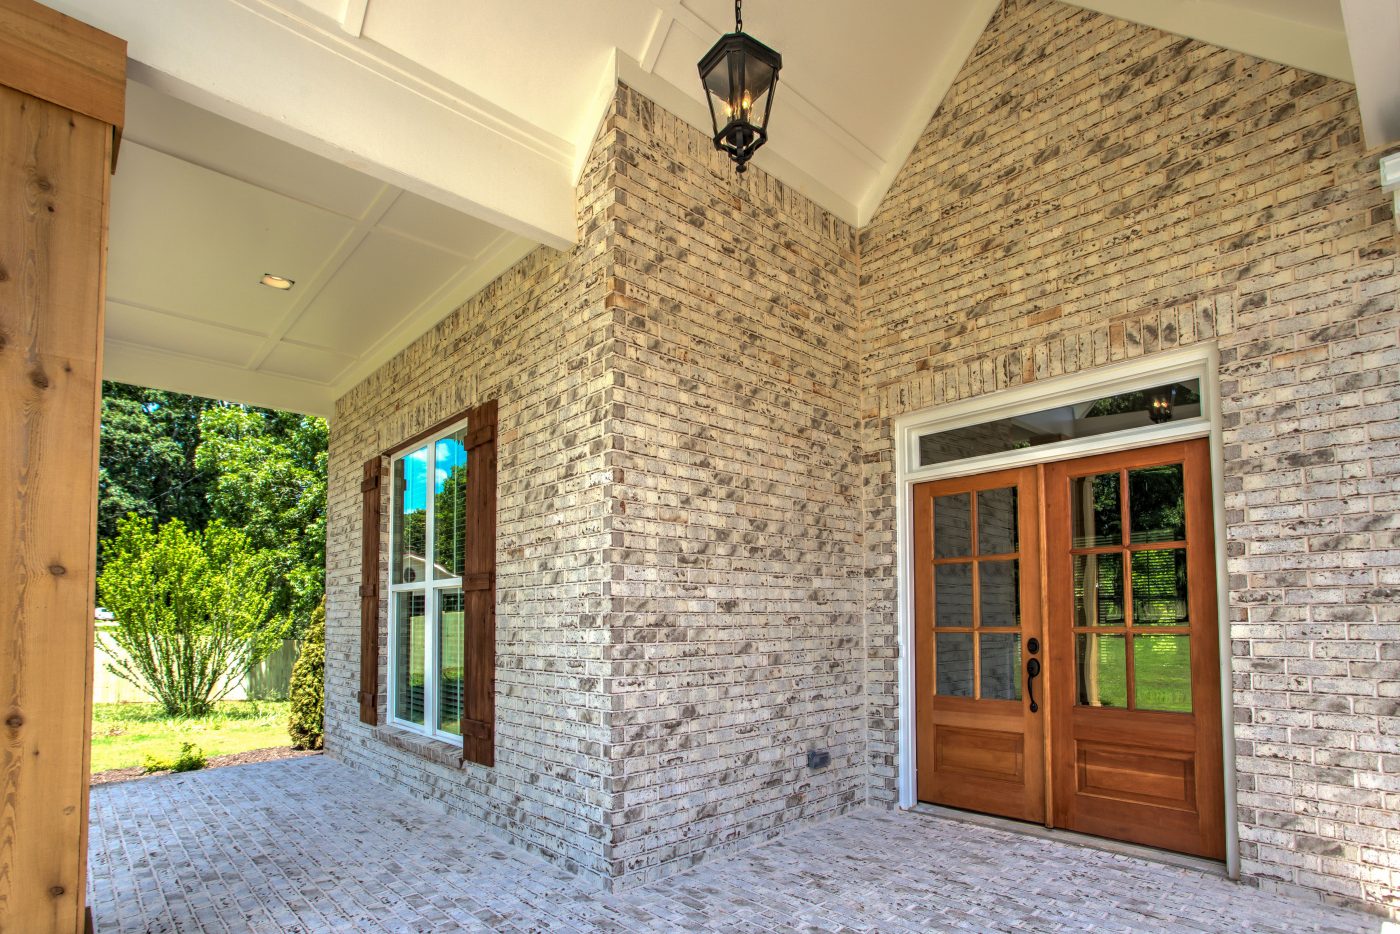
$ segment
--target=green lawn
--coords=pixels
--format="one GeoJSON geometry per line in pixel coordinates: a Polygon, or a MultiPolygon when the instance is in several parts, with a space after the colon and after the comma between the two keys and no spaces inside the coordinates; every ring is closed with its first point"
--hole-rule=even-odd
{"type": "Polygon", "coordinates": [[[142,765],[148,754],[168,761],[178,756],[182,742],[190,742],[201,748],[206,755],[211,756],[290,744],[287,727],[290,703],[267,701],[225,701],[218,704],[215,711],[206,717],[194,719],[169,718],[157,704],[95,704],[93,716],[91,770],[95,773],[120,768],[142,765]]]}

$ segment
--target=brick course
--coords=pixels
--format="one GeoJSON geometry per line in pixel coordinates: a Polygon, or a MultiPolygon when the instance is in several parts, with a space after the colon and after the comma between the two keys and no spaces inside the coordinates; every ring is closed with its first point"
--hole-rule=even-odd
{"type": "Polygon", "coordinates": [[[1400,499],[1400,342],[1393,219],[1361,137],[1351,86],[1048,0],[1006,0],[867,228],[858,232],[754,167],[740,179],[703,134],[621,86],[579,188],[580,246],[568,253],[539,249],[339,402],[331,442],[327,743],[333,755],[494,825],[551,860],[612,887],[644,882],[801,821],[895,798],[898,715],[892,419],[906,412],[1206,340],[1220,347],[1242,850],[1245,878],[1261,886],[1396,910],[1400,854],[1400,674],[1396,506],[1400,499]],[[363,459],[447,415],[492,396],[501,401],[497,769],[437,764],[356,722],[359,469],[363,459]],[[808,749],[831,750],[830,768],[807,770],[808,749]]]}

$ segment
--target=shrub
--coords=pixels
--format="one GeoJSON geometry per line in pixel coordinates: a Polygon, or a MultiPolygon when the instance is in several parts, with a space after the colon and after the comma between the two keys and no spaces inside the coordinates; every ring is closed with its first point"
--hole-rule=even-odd
{"type": "Polygon", "coordinates": [[[152,755],[146,756],[143,768],[146,773],[163,771],[180,772],[194,771],[204,768],[207,763],[207,758],[200,748],[190,743],[182,743],[179,756],[173,761],[162,760],[152,755]]]}
{"type": "Polygon", "coordinates": [[[291,708],[289,722],[289,735],[294,749],[322,749],[323,743],[325,640],[325,610],[323,601],[312,614],[310,623],[304,635],[301,649],[293,668],[290,687],[291,708]]]}
{"type": "Polygon", "coordinates": [[[116,618],[109,637],[125,652],[108,665],[109,670],[151,695],[171,716],[200,717],[238,684],[246,670],[280,645],[289,621],[272,617],[272,573],[262,555],[250,549],[244,535],[215,521],[202,533],[188,531],[179,520],[169,520],[156,531],[148,519],[132,515],[118,524],[118,534],[104,543],[104,565],[97,583],[101,602],[116,618]]]}

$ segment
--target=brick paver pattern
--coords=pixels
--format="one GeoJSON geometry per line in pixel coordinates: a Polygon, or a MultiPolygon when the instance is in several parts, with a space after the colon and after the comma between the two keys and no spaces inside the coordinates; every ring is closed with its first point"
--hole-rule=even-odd
{"type": "Polygon", "coordinates": [[[1338,908],[1287,899],[1191,870],[926,815],[870,808],[791,831],[765,844],[710,860],[686,872],[618,894],[608,894],[507,842],[487,826],[450,816],[324,756],[126,782],[92,789],[89,899],[101,932],[543,931],[929,931],[1378,932],[1381,920],[1338,908]]]}

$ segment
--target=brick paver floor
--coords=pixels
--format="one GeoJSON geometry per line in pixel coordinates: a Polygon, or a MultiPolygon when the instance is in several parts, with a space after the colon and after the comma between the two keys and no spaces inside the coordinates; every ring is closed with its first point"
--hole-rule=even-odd
{"type": "Polygon", "coordinates": [[[772,842],[713,860],[690,871],[623,894],[608,895],[506,842],[479,824],[454,818],[323,756],[242,766],[96,787],[92,792],[90,899],[98,932],[545,931],[925,931],[1380,932],[1379,919],[1265,893],[1199,872],[940,818],[871,808],[791,832],[772,842]]]}

